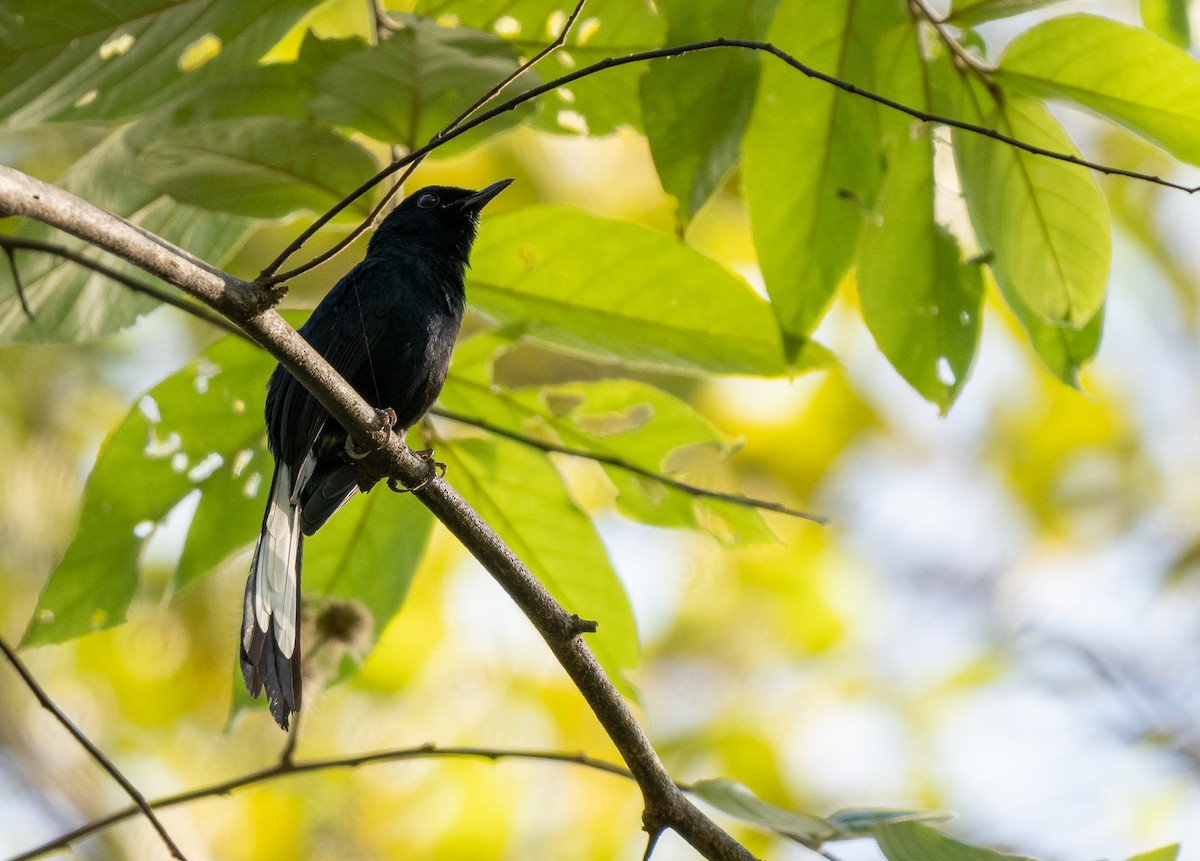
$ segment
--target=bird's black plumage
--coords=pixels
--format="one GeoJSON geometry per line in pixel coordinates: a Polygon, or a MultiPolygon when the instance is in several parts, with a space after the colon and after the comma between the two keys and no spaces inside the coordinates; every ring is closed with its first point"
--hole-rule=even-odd
{"type": "MultiPolygon", "coordinates": [[[[398,432],[417,422],[435,401],[443,385],[465,304],[464,276],[481,209],[512,181],[505,179],[478,192],[452,187],[427,187],[412,194],[384,219],[370,240],[366,257],[335,285],[298,332],[369,402],[395,411],[398,432]]],[[[276,463],[267,506],[246,589],[240,659],[245,682],[254,697],[265,688],[272,715],[284,730],[301,703],[300,629],[300,578],[303,537],[317,531],[359,488],[360,473],[346,449],[347,433],[285,368],[278,365],[269,381],[265,412],[269,445],[276,463]]]]}

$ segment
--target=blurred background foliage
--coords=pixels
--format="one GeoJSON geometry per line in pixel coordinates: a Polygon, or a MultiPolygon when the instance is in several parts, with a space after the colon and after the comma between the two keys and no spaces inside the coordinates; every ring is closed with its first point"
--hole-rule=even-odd
{"type": "MultiPolygon", "coordinates": [[[[981,346],[969,381],[946,418],[894,371],[860,323],[855,290],[844,291],[815,333],[840,362],[791,379],[635,373],[694,406],[732,456],[689,463],[690,481],[802,506],[831,518],[827,527],[764,513],[770,532],[666,531],[630,519],[598,465],[554,456],[576,504],[590,515],[631,604],[642,653],[628,679],[653,742],[678,780],[729,777],[783,808],[818,814],[865,806],[955,810],[954,835],[1044,858],[1118,857],[1181,840],[1183,858],[1200,858],[1200,661],[1200,447],[1200,350],[1192,199],[1125,179],[1103,179],[1116,230],[1104,343],[1075,391],[1044,369],[1012,311],[989,290],[981,346]]],[[[630,781],[562,764],[429,759],[296,776],[173,809],[162,818],[191,858],[640,858],[640,797],[630,781]]],[[[285,740],[261,710],[231,714],[231,678],[244,579],[258,514],[238,521],[245,550],[192,580],[176,572],[189,513],[184,505],[157,528],[135,561],[140,581],[125,624],[23,654],[63,710],[152,798],[274,763],[285,740]]],[[[616,758],[592,716],[509,600],[437,525],[397,614],[347,683],[313,696],[301,723],[298,757],[328,757],[423,744],[560,749],[616,758]]],[[[4,347],[0,363],[0,631],[14,641],[34,614],[39,594],[76,533],[84,483],[101,445],[140,395],[212,344],[215,332],[176,310],[161,307],[124,332],[78,345],[4,347]]],[[[731,270],[754,276],[756,256],[736,170],[708,202],[681,215],[661,184],[646,137],[600,115],[591,137],[561,136],[530,123],[425,163],[408,183],[480,186],[505,175],[518,179],[484,221],[535,203],[566,205],[670,234],[686,228],[687,241],[731,270]]],[[[0,853],[10,855],[126,804],[122,795],[7,671],[0,689],[0,853]]],[[[69,125],[10,130],[0,136],[1,160],[53,180],[105,136],[80,105],[45,108],[85,112],[69,125]]],[[[1197,174],[1132,136],[1079,113],[1059,113],[1082,148],[1097,161],[1195,183],[1197,174]]],[[[604,377],[604,366],[519,341],[494,364],[496,380],[510,387],[604,377]]],[[[274,60],[297,56],[307,29],[329,40],[369,34],[365,4],[336,0],[305,16],[271,52],[274,60]]],[[[302,228],[308,215],[260,224],[223,267],[245,277],[257,272],[302,228]]],[[[135,818],[75,848],[82,858],[151,858],[163,851],[145,822],[135,818]]],[[[286,306],[309,309],[360,247],[293,282],[286,306]]],[[[1164,33],[1179,25],[1165,3],[1065,2],[1053,10],[1158,16],[1164,33]]],[[[773,859],[812,857],[801,845],[729,823],[754,854],[773,859]]],[[[421,535],[415,502],[376,491],[366,500],[421,535]]],[[[989,44],[1001,44],[1030,23],[1017,17],[983,28],[989,44]]],[[[835,845],[841,859],[880,857],[873,840],[835,845]]],[[[636,98],[636,73],[612,85],[612,103],[636,98]]],[[[655,858],[693,857],[668,835],[655,858]]],[[[435,440],[465,432],[434,420],[435,440]]],[[[344,235],[348,222],[322,232],[325,243],[344,235]]],[[[386,148],[355,138],[379,158],[386,148]]]]}

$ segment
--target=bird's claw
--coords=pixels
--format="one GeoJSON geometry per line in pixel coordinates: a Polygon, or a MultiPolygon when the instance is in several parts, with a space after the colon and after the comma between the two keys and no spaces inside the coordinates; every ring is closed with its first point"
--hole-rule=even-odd
{"type": "Polygon", "coordinates": [[[444,478],[447,468],[445,463],[433,460],[433,448],[412,452],[432,467],[431,473],[415,487],[407,488],[400,484],[396,478],[389,478],[387,482],[389,489],[396,493],[416,492],[425,488],[427,484],[435,478],[444,478]]]}
{"type": "MultiPolygon", "coordinates": [[[[393,431],[397,424],[398,420],[396,413],[391,407],[376,410],[376,414],[380,422],[381,429],[389,434],[393,431]]],[[[374,449],[361,450],[356,447],[352,438],[347,436],[345,444],[345,453],[352,460],[359,461],[368,456],[374,449]]]]}

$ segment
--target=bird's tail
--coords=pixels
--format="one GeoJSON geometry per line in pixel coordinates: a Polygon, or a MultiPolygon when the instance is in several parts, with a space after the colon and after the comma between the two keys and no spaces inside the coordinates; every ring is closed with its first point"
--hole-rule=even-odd
{"type": "Polygon", "coordinates": [[[251,695],[256,697],[265,688],[271,713],[282,728],[288,729],[289,715],[298,711],[301,703],[300,608],[300,586],[303,537],[300,524],[300,507],[290,467],[280,462],[275,470],[261,532],[255,549],[245,594],[240,657],[242,673],[251,695]]]}

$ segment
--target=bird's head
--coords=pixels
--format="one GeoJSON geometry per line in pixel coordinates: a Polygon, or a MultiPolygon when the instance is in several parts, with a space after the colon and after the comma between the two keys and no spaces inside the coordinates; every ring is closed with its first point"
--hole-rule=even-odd
{"type": "Polygon", "coordinates": [[[449,186],[430,186],[422,188],[405,198],[382,222],[371,239],[369,251],[378,251],[394,248],[399,251],[427,250],[436,254],[451,257],[465,265],[478,227],[480,213],[484,206],[512,183],[513,179],[504,179],[477,191],[449,186]]]}

